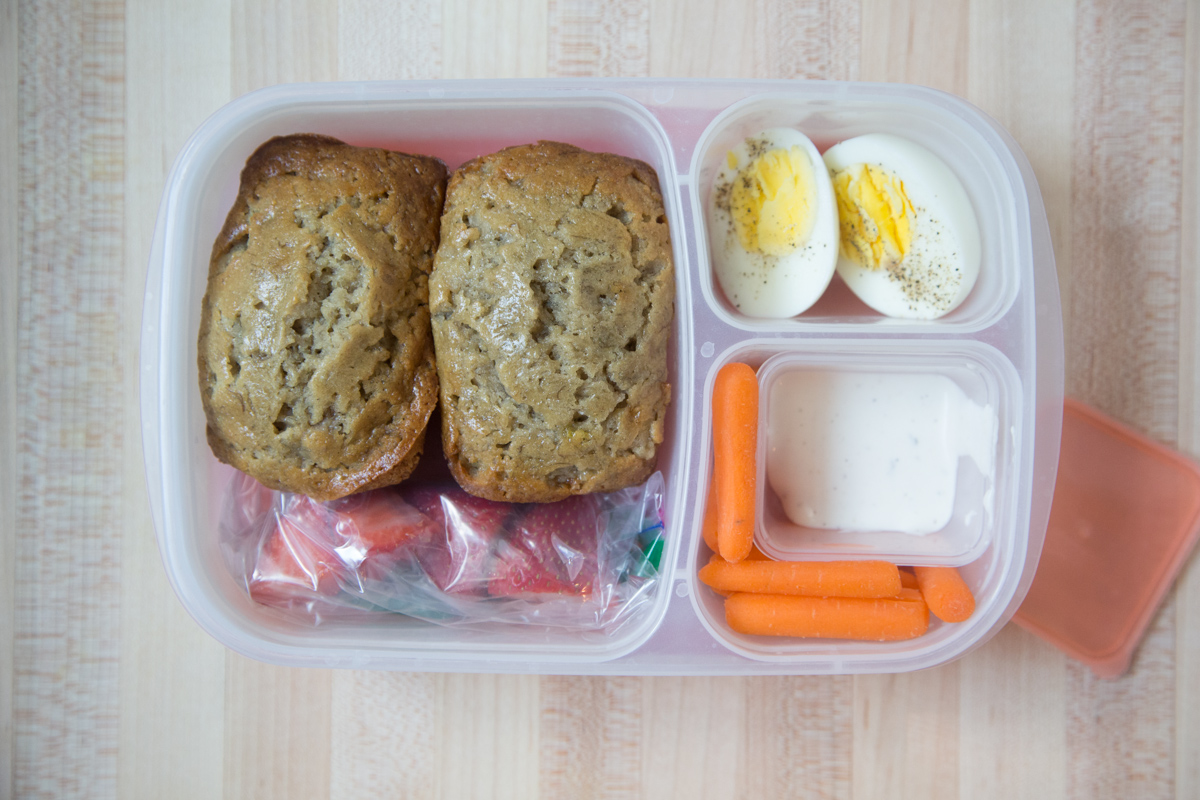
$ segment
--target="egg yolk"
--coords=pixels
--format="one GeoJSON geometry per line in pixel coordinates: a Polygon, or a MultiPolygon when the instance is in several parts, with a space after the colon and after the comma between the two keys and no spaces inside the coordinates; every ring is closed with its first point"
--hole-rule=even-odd
{"type": "Polygon", "coordinates": [[[865,164],[855,164],[834,173],[833,182],[840,217],[841,248],[844,255],[857,261],[869,269],[885,268],[902,262],[911,245],[912,232],[910,219],[914,209],[905,191],[903,181],[892,173],[878,166],[865,164]]]}
{"type": "MultiPolygon", "coordinates": [[[[793,146],[787,149],[778,148],[759,155],[739,174],[733,185],[730,197],[730,209],[738,239],[745,250],[775,256],[787,255],[805,243],[813,229],[816,203],[816,189],[809,156],[800,146],[793,146]]],[[[731,167],[736,163],[731,154],[731,167]]]]}

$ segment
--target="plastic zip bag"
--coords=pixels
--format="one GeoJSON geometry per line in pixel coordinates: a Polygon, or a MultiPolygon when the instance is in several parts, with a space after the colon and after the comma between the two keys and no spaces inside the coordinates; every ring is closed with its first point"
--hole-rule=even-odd
{"type": "Polygon", "coordinates": [[[219,531],[226,564],[254,600],[319,625],[331,619],[373,612],[399,613],[441,625],[526,624],[590,631],[613,631],[654,596],[662,547],[663,478],[658,472],[641,486],[610,493],[582,495],[551,504],[510,504],[475,498],[451,482],[411,482],[321,504],[301,495],[271,491],[239,472],[232,481],[219,531]]]}

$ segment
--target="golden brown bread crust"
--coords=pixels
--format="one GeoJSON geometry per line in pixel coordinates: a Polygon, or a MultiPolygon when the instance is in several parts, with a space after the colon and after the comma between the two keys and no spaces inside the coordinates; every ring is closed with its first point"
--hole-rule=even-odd
{"type": "Polygon", "coordinates": [[[351,146],[325,136],[299,135],[271,139],[250,157],[242,173],[239,194],[213,247],[199,336],[199,374],[209,442],[215,456],[270,487],[326,500],[399,482],[411,473],[422,451],[425,427],[437,401],[437,382],[428,307],[428,278],[438,241],[439,219],[445,190],[446,168],[438,159],[351,146]]]}
{"type": "Polygon", "coordinates": [[[451,177],[430,294],[442,406],[442,444],[453,475],[465,490],[483,498],[516,502],[552,502],[574,494],[614,490],[642,482],[653,472],[670,396],[667,366],[667,341],[673,315],[674,275],[668,228],[658,180],[652,168],[634,159],[585,151],[567,144],[543,142],[503,150],[465,164],[451,177]]]}

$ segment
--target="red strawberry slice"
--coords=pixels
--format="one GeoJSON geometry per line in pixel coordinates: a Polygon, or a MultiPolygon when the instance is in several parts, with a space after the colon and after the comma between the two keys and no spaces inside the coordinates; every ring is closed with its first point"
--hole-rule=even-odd
{"type": "Polygon", "coordinates": [[[510,597],[525,594],[573,594],[571,585],[559,578],[553,567],[525,548],[514,546],[510,541],[501,541],[498,545],[488,584],[488,595],[499,597],[510,597]]]}
{"type": "Polygon", "coordinates": [[[578,495],[556,503],[533,506],[514,528],[506,547],[498,552],[497,564],[488,588],[490,595],[501,596],[529,593],[589,594],[593,589],[597,573],[597,530],[599,503],[592,495],[578,495]]]}
{"type": "Polygon", "coordinates": [[[301,505],[297,515],[288,514],[277,518],[277,522],[268,535],[259,554],[250,582],[250,595],[258,602],[271,605],[286,605],[290,600],[303,599],[311,592],[331,598],[339,593],[337,575],[341,562],[331,546],[312,537],[313,529],[307,526],[313,523],[313,510],[301,505]]]}
{"type": "Polygon", "coordinates": [[[356,546],[367,556],[394,551],[417,542],[429,542],[441,528],[435,521],[405,501],[394,491],[381,490],[354,496],[333,507],[337,515],[336,530],[341,540],[356,546]]]}
{"type": "Polygon", "coordinates": [[[482,594],[486,585],[495,542],[502,534],[513,508],[511,504],[482,499],[469,494],[457,486],[419,485],[407,489],[404,494],[407,501],[433,521],[435,532],[429,545],[418,550],[417,558],[423,569],[441,590],[452,593],[482,594]]]}

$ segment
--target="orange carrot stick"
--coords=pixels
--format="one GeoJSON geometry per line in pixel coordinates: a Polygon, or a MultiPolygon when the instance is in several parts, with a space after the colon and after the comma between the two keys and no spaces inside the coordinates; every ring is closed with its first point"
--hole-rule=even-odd
{"type": "Polygon", "coordinates": [[[708,564],[699,570],[699,580],[721,593],[748,592],[782,595],[804,595],[818,597],[866,597],[873,598],[896,597],[902,588],[899,570],[894,564],[882,561],[846,561],[818,562],[746,560],[736,563],[729,563],[715,556],[708,564]]]}
{"type": "Polygon", "coordinates": [[[715,554],[718,550],[717,533],[717,504],[715,492],[716,478],[714,473],[710,480],[709,489],[706,500],[705,512],[702,524],[702,535],[705,543],[715,554]]]}
{"type": "Polygon", "coordinates": [[[918,589],[920,588],[915,575],[910,568],[903,568],[899,570],[901,581],[903,588],[918,589]]]}
{"type": "Polygon", "coordinates": [[[919,585],[919,589],[930,609],[938,618],[946,622],[963,622],[971,616],[975,607],[975,601],[972,593],[954,567],[912,567],[919,585]]]}
{"type": "Polygon", "coordinates": [[[734,362],[722,367],[716,377],[713,390],[714,480],[716,504],[718,552],[728,561],[735,562],[745,559],[753,546],[755,507],[757,430],[758,418],[758,384],[754,370],[746,364],[734,362]]]}
{"type": "Polygon", "coordinates": [[[736,631],[746,634],[881,641],[895,641],[915,638],[925,633],[928,627],[928,607],[916,590],[903,589],[897,598],[834,598],[735,593],[725,600],[726,622],[736,631]]]}

